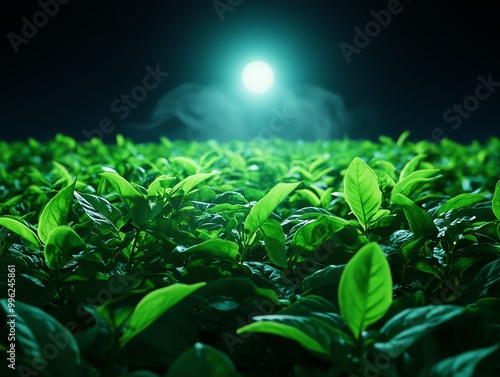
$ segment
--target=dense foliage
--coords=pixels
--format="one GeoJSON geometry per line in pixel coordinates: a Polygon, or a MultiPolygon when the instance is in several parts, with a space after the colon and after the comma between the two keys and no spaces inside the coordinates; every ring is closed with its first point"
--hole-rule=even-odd
{"type": "MultiPolygon", "coordinates": [[[[52,141],[0,142],[0,281],[2,296],[0,307],[5,324],[9,314],[16,313],[15,376],[232,376],[500,376],[500,184],[500,141],[494,138],[483,144],[460,145],[445,139],[439,145],[426,142],[411,143],[405,133],[396,141],[381,137],[379,142],[344,140],[312,143],[275,140],[261,144],[237,141],[229,143],[168,141],[138,145],[119,136],[114,146],[94,140],[82,144],[60,134],[52,141]]],[[[8,326],[4,327],[0,341],[3,359],[9,358],[8,326]]]]}

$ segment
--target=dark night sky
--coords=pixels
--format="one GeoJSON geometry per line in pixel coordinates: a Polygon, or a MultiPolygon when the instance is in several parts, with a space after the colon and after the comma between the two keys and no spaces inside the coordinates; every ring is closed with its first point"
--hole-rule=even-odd
{"type": "MultiPolygon", "coordinates": [[[[30,20],[41,9],[38,1],[14,1],[1,4],[2,70],[0,101],[0,140],[23,140],[30,136],[46,140],[59,131],[83,141],[82,130],[96,128],[103,117],[113,118],[117,130],[104,138],[111,143],[116,132],[129,136],[128,131],[109,109],[112,102],[141,82],[146,73],[145,67],[158,65],[170,75],[131,112],[128,121],[139,122],[147,120],[158,99],[177,86],[187,82],[206,84],[234,85],[240,63],[253,54],[265,56],[279,63],[274,66],[278,79],[290,86],[306,84],[318,85],[342,96],[349,109],[365,103],[378,109],[378,128],[350,135],[353,139],[381,134],[396,137],[405,130],[411,130],[413,139],[431,139],[433,130],[441,128],[449,138],[462,142],[499,135],[500,83],[481,90],[479,95],[486,98],[474,100],[479,75],[500,82],[500,3],[496,1],[400,1],[402,11],[393,15],[389,23],[348,63],[339,45],[342,41],[354,46],[355,26],[363,29],[373,18],[370,12],[388,8],[388,1],[222,0],[227,4],[239,4],[221,20],[211,0],[159,1],[95,1],[65,0],[56,14],[15,52],[8,38],[9,33],[22,34],[23,16],[30,20]],[[453,129],[457,121],[443,121],[443,112],[465,101],[478,108],[460,120],[460,127],[453,129]]],[[[138,141],[157,138],[159,134],[132,134],[138,141]]],[[[167,136],[177,134],[167,129],[161,132],[167,136]]],[[[40,0],[50,3],[56,0],[40,0]]]]}

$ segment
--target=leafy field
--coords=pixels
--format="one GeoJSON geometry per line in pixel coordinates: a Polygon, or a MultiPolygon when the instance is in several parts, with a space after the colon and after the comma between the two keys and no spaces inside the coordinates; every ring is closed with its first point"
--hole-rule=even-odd
{"type": "Polygon", "coordinates": [[[168,141],[138,145],[118,135],[116,145],[106,145],[97,140],[80,144],[62,134],[48,142],[0,143],[0,271],[2,326],[0,345],[3,361],[1,375],[42,376],[127,376],[133,377],[238,376],[500,376],[500,140],[460,145],[445,139],[440,145],[408,142],[404,133],[397,141],[382,137],[378,143],[348,140],[310,143],[275,140],[264,144],[168,141]]]}

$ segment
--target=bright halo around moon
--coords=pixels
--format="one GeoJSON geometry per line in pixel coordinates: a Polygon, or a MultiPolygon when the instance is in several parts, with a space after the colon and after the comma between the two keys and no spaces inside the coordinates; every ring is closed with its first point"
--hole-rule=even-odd
{"type": "Polygon", "coordinates": [[[270,66],[266,63],[261,61],[255,61],[248,64],[243,71],[242,75],[242,79],[243,83],[248,90],[254,93],[264,93],[270,89],[274,82],[274,73],[270,66]]]}

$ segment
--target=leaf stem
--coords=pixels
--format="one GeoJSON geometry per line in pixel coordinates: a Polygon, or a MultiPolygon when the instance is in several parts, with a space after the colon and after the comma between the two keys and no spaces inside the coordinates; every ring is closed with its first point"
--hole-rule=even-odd
{"type": "Polygon", "coordinates": [[[364,344],[364,340],[362,334],[361,332],[356,340],[356,344],[355,355],[358,360],[359,365],[359,369],[358,373],[362,376],[363,368],[364,344]]]}
{"type": "Polygon", "coordinates": [[[106,367],[104,372],[104,376],[107,377],[111,377],[116,375],[116,370],[118,362],[120,355],[121,349],[118,342],[119,338],[116,333],[117,332],[113,332],[113,348],[107,358],[106,363],[106,367]]]}
{"type": "Polygon", "coordinates": [[[130,254],[129,263],[129,268],[128,272],[131,272],[133,266],[135,254],[135,250],[137,245],[141,230],[137,228],[136,229],[136,235],[133,242],[130,254]]]}

